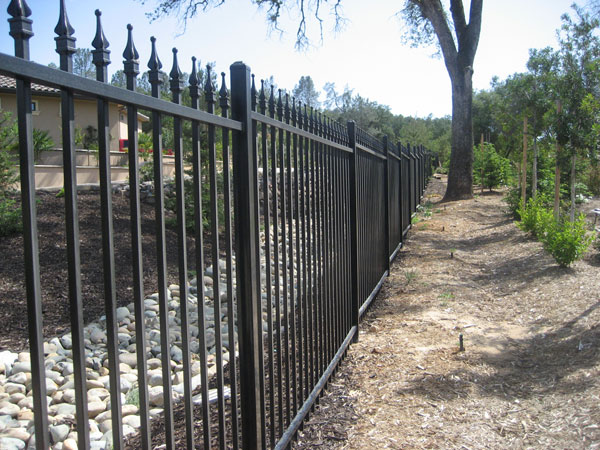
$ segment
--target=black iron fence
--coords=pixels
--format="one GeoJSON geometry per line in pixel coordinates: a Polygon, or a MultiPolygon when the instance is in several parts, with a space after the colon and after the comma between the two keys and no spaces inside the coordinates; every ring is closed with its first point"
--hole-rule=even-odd
{"type": "Polygon", "coordinates": [[[74,390],[74,412],[61,419],[75,431],[79,448],[87,448],[99,437],[90,426],[89,389],[91,343],[83,319],[74,138],[75,94],[97,100],[103,262],[106,339],[106,359],[100,363],[108,370],[110,425],[104,436],[114,448],[133,447],[150,448],[155,445],[210,448],[288,448],[351,343],[358,338],[358,322],[377,293],[403,240],[431,172],[430,155],[421,147],[402,146],[375,139],[352,123],[341,125],[264,84],[257,88],[248,66],[237,62],[230,68],[230,89],[223,74],[219,92],[210,79],[201,87],[195,57],[188,83],[192,107],[181,105],[184,85],[175,48],[169,77],[172,102],[159,99],[161,66],[154,37],[148,66],[152,97],[135,92],[139,61],[130,26],[124,57],[127,90],[107,84],[108,46],[97,11],[97,34],[92,44],[97,82],[71,74],[75,40],[62,1],[56,39],[60,70],[29,62],[29,40],[32,36],[31,11],[23,0],[12,0],[8,8],[11,35],[15,42],[15,56],[0,54],[0,73],[17,79],[20,174],[22,204],[35,446],[40,449],[54,445],[51,435],[47,395],[45,345],[42,333],[43,305],[41,294],[32,130],[32,82],[60,89],[68,268],[68,296],[70,308],[73,370],[69,376],[74,390]],[[114,258],[108,103],[124,105],[128,111],[129,185],[132,267],[117,267],[114,258]],[[140,214],[137,111],[151,111],[152,122],[155,216],[158,292],[150,298],[144,288],[140,214]],[[123,385],[121,364],[127,352],[121,344],[115,275],[116,270],[132,270],[135,341],[133,387],[137,391],[139,424],[134,433],[124,425],[123,385]],[[165,188],[162,173],[162,120],[173,117],[178,248],[178,280],[168,279],[165,236],[165,188]],[[196,278],[188,270],[188,218],[193,217],[196,278]],[[190,157],[184,160],[183,124],[191,124],[190,157]],[[161,385],[149,384],[152,371],[160,370],[161,385]],[[204,215],[203,191],[209,191],[209,211],[204,215]],[[186,182],[186,166],[191,166],[191,184],[186,182]],[[194,199],[186,205],[186,189],[194,199]],[[199,110],[202,95],[207,111],[199,110]],[[182,352],[174,359],[174,346],[182,352]]]}

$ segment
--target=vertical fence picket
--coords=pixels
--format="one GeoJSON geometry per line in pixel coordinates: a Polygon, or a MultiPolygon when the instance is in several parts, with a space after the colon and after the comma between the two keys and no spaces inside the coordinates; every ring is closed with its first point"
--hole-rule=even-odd
{"type": "MultiPolygon", "coordinates": [[[[197,280],[198,314],[198,329],[201,396],[203,435],[203,443],[205,448],[211,448],[211,423],[209,399],[207,358],[206,319],[205,301],[206,289],[204,279],[204,240],[202,192],[202,169],[200,133],[200,125],[194,119],[191,124],[192,138],[192,157],[194,212],[194,231],[197,280]]],[[[189,78],[189,87],[192,109],[196,110],[200,109],[200,90],[196,59],[192,56],[192,71],[189,78]]]]}
{"type": "MultiPolygon", "coordinates": [[[[176,115],[173,119],[173,137],[175,160],[175,180],[176,200],[178,267],[180,317],[181,321],[180,331],[181,336],[183,371],[183,387],[184,417],[186,433],[186,448],[194,448],[194,432],[191,372],[190,339],[188,293],[187,239],[185,205],[183,132],[182,119],[176,115]]],[[[170,75],[170,88],[172,96],[171,101],[176,104],[181,104],[181,96],[184,86],[183,75],[178,64],[177,49],[173,47],[173,63],[170,75]]]]}
{"type": "MultiPolygon", "coordinates": [[[[28,328],[34,410],[35,439],[36,449],[47,449],[49,445],[47,392],[46,388],[42,325],[42,302],[40,276],[39,249],[36,206],[32,115],[31,82],[24,78],[16,77],[17,114],[19,149],[19,159],[24,250],[25,283],[27,300],[28,328]]],[[[14,52],[16,57],[26,60],[30,59],[29,39],[33,36],[31,14],[32,13],[25,0],[11,0],[7,10],[10,16],[10,35],[14,40],[14,52]]]]}
{"type": "MultiPolygon", "coordinates": [[[[140,191],[139,158],[137,123],[138,109],[134,104],[127,104],[128,141],[129,191],[132,258],[134,314],[136,325],[136,352],[138,380],[140,431],[142,448],[149,449],[151,445],[150,434],[146,352],[142,349],[146,349],[146,336],[143,279],[140,191]]],[[[126,78],[126,88],[130,91],[136,91],[136,78],[139,73],[139,55],[133,43],[130,28],[126,48],[123,54],[124,60],[124,71],[126,78]]]]}
{"type": "MultiPolygon", "coordinates": [[[[73,91],[62,87],[61,95],[62,137],[63,153],[65,204],[65,216],[67,240],[68,284],[70,308],[71,329],[73,344],[72,348],[74,367],[74,377],[76,397],[76,411],[77,429],[80,448],[89,448],[88,408],[85,365],[85,353],[83,331],[83,307],[81,295],[81,287],[79,223],[77,203],[77,192],[76,161],[74,139],[74,106],[73,91]]],[[[56,39],[56,50],[60,57],[60,70],[71,73],[73,68],[72,57],[76,50],[75,45],[74,30],[67,17],[64,0],[61,0],[59,21],[54,31],[59,35],[56,39]]]]}
{"type": "MultiPolygon", "coordinates": [[[[304,380],[303,374],[304,366],[304,327],[303,321],[305,305],[302,293],[302,286],[303,282],[301,270],[302,265],[301,256],[300,231],[300,186],[299,181],[300,177],[299,170],[299,140],[297,135],[293,134],[292,138],[293,168],[293,187],[292,189],[294,201],[293,205],[294,211],[294,223],[295,247],[292,268],[296,275],[296,281],[292,288],[294,292],[295,303],[297,310],[293,320],[298,327],[295,334],[297,337],[297,352],[298,358],[297,365],[294,366],[297,371],[294,378],[297,383],[297,388],[294,393],[294,417],[303,402],[304,380]]],[[[291,107],[291,124],[295,129],[297,126],[297,116],[296,101],[294,97],[291,107]]]]}
{"type": "MultiPolygon", "coordinates": [[[[208,134],[209,173],[210,193],[210,208],[212,267],[214,320],[215,326],[215,354],[217,385],[217,396],[218,432],[220,449],[225,447],[225,422],[224,389],[222,346],[221,296],[221,278],[219,234],[219,216],[217,158],[215,125],[208,125],[208,134]]],[[[215,89],[211,77],[211,68],[208,64],[206,68],[205,99],[208,113],[214,114],[216,99],[215,89]]]]}
{"type": "MultiPolygon", "coordinates": [[[[281,305],[282,303],[281,290],[280,255],[279,244],[279,189],[283,189],[277,176],[278,172],[277,132],[276,127],[270,126],[270,150],[271,172],[272,196],[273,201],[272,206],[273,215],[272,219],[273,223],[273,246],[274,260],[273,260],[275,276],[275,312],[276,316],[275,325],[277,329],[275,334],[277,338],[277,409],[278,413],[277,418],[277,423],[280,434],[283,430],[283,366],[283,353],[281,315],[281,305]]],[[[275,118],[275,109],[274,88],[271,84],[268,103],[269,109],[269,117],[275,118]]],[[[275,428],[275,423],[271,425],[275,428]]]]}
{"type": "MultiPolygon", "coordinates": [[[[118,338],[117,333],[115,271],[112,213],[112,195],[111,172],[109,140],[109,125],[108,102],[100,98],[97,103],[98,139],[101,207],[102,250],[104,285],[105,307],[107,330],[107,345],[109,365],[109,377],[113,447],[119,450],[123,445],[123,435],[121,417],[121,400],[118,338]]],[[[109,56],[108,43],[102,30],[101,21],[101,12],[96,9],[97,25],[96,35],[92,43],[94,48],[93,53],[93,61],[96,66],[96,78],[98,82],[107,83],[108,79],[107,67],[110,62],[109,56]]]]}
{"type": "MultiPolygon", "coordinates": [[[[228,306],[227,310],[229,357],[229,372],[231,399],[231,420],[232,446],[234,450],[239,449],[239,419],[238,385],[239,381],[236,351],[236,307],[234,299],[233,280],[233,260],[232,221],[231,180],[229,130],[222,128],[223,181],[223,193],[224,212],[226,267],[227,292],[228,306]]],[[[221,72],[222,79],[221,88],[219,93],[222,118],[228,118],[230,105],[229,94],[225,80],[225,73],[221,72]]]]}
{"type": "MultiPolygon", "coordinates": [[[[272,247],[274,252],[277,252],[277,244],[272,245],[271,240],[271,201],[272,195],[270,191],[270,181],[273,177],[269,173],[269,146],[268,142],[269,126],[263,123],[261,127],[260,145],[262,162],[262,184],[263,216],[265,241],[265,247],[264,251],[265,259],[265,274],[266,304],[268,358],[267,371],[269,380],[268,397],[269,419],[269,437],[271,445],[276,439],[275,374],[275,345],[273,339],[274,334],[273,321],[273,290],[272,283],[273,279],[272,268],[272,247]]],[[[261,80],[261,85],[258,104],[259,112],[265,116],[267,112],[265,86],[264,80],[261,80]]],[[[276,227],[276,222],[273,222],[273,227],[276,227]]]]}
{"type": "MultiPolygon", "coordinates": [[[[255,248],[257,260],[255,268],[255,274],[259,296],[259,307],[256,312],[256,316],[258,330],[262,330],[262,281],[260,259],[260,188],[258,176],[260,161],[260,156],[257,145],[257,123],[253,119],[252,124],[252,140],[253,144],[252,151],[254,155],[254,163],[252,169],[253,183],[255,187],[253,207],[255,211],[255,248]]],[[[257,336],[257,345],[261,350],[261,362],[259,365],[259,384],[261,417],[261,435],[265,437],[263,444],[263,448],[266,444],[266,415],[265,392],[264,367],[263,335],[260,331],[257,336]]],[[[251,112],[256,111],[258,96],[255,84],[255,77],[252,75],[251,90],[251,112]]]]}
{"type": "MultiPolygon", "coordinates": [[[[155,224],[158,283],[159,318],[163,392],[166,449],[174,449],[174,423],[172,399],[172,388],[170,360],[170,334],[168,308],[166,245],[165,228],[164,189],[162,151],[162,114],[158,111],[152,111],[153,167],[154,184],[155,196],[155,224]]],[[[151,56],[148,64],[149,72],[149,79],[152,90],[152,97],[159,98],[162,81],[159,72],[162,67],[156,49],[156,39],[152,36],[151,41],[152,47],[151,56]]]]}

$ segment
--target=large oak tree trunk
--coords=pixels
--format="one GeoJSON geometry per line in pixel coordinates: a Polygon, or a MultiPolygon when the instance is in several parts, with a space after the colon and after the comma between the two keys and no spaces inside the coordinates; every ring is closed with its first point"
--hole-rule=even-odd
{"type": "Polygon", "coordinates": [[[422,15],[431,25],[437,37],[444,60],[452,85],[452,139],[450,163],[447,190],[443,200],[448,201],[471,198],[473,194],[472,190],[473,144],[472,115],[472,85],[473,63],[478,44],[481,26],[482,6],[483,0],[470,0],[470,22],[466,21],[464,6],[462,0],[450,0],[450,8],[455,34],[453,35],[449,27],[450,22],[442,4],[441,0],[407,0],[418,6],[422,15]]]}
{"type": "Polygon", "coordinates": [[[452,80],[452,134],[451,153],[447,189],[443,201],[450,201],[471,198],[473,194],[472,188],[473,182],[472,168],[473,164],[473,140],[472,117],[472,71],[468,67],[464,72],[463,80],[452,80]]]}

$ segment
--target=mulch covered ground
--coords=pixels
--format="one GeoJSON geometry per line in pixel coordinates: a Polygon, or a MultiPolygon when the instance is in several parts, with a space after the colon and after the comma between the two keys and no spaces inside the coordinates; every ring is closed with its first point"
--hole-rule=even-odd
{"type": "Polygon", "coordinates": [[[352,347],[294,448],[361,449],[443,449],[600,448],[600,254],[595,250],[569,268],[560,268],[539,243],[518,229],[506,212],[500,193],[483,194],[472,200],[440,204],[445,185],[441,180],[432,180],[424,202],[432,202],[429,218],[421,213],[377,300],[360,327],[360,341],[352,347]],[[459,334],[463,334],[465,351],[459,352],[459,334]]]}
{"type": "MultiPolygon", "coordinates": [[[[43,313],[43,332],[46,339],[62,334],[70,329],[64,200],[51,193],[38,192],[37,203],[43,313]]],[[[14,351],[27,349],[27,309],[24,282],[23,242],[21,234],[0,238],[0,319],[2,326],[0,330],[0,350],[8,349],[14,351]]],[[[104,298],[101,241],[100,206],[100,193],[87,191],[78,193],[80,229],[82,295],[86,323],[97,319],[104,314],[104,298]]],[[[113,199],[113,217],[117,299],[118,305],[126,305],[133,300],[131,263],[132,265],[129,200],[125,194],[114,194],[113,199]]],[[[154,206],[147,203],[142,203],[143,268],[144,274],[144,289],[146,294],[157,292],[157,277],[154,206]]],[[[167,228],[166,236],[167,263],[170,283],[177,283],[177,240],[175,230],[167,228]]],[[[188,268],[194,269],[194,239],[188,239],[188,268]]]]}

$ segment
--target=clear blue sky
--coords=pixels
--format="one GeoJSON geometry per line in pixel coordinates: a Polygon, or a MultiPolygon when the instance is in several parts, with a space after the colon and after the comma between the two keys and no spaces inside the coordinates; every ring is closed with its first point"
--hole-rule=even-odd
{"type": "MultiPolygon", "coordinates": [[[[269,34],[264,11],[259,10],[248,0],[228,0],[223,6],[200,15],[188,23],[185,33],[176,18],[167,18],[151,23],[144,14],[152,9],[153,0],[147,0],[145,6],[134,0],[66,0],[68,16],[74,29],[78,47],[90,47],[95,31],[94,9],[101,8],[105,33],[110,45],[112,63],[109,67],[111,73],[122,67],[122,54],[126,41],[126,24],[131,23],[134,28],[134,41],[140,54],[141,69],[145,70],[150,51],[150,35],[156,36],[160,59],[168,73],[171,66],[171,48],[178,47],[181,70],[187,72],[191,70],[190,58],[195,55],[202,63],[215,62],[218,71],[227,71],[231,63],[241,60],[250,66],[258,79],[272,77],[280,87],[292,89],[302,75],[310,75],[320,90],[326,82],[334,82],[340,91],[347,85],[363,96],[391,107],[392,112],[409,116],[443,116],[451,113],[451,99],[449,79],[442,59],[431,58],[432,49],[414,49],[401,45],[402,23],[394,16],[404,2],[397,0],[343,0],[344,15],[349,21],[344,30],[337,34],[331,32],[333,23],[327,10],[323,14],[326,19],[324,42],[320,46],[317,38],[314,47],[300,53],[294,50],[297,21],[293,11],[283,13],[282,24],[286,33],[282,36],[275,32],[269,34]]],[[[571,0],[486,0],[484,4],[482,32],[474,66],[474,89],[485,89],[494,75],[504,78],[513,73],[524,71],[529,49],[556,45],[556,33],[562,12],[571,12],[571,0]]],[[[58,17],[59,0],[29,0],[35,36],[31,40],[31,56],[34,61],[44,64],[59,61],[55,51],[54,30],[58,17]]],[[[8,16],[5,5],[0,12],[4,28],[0,46],[0,52],[13,54],[12,39],[8,34],[8,16]]]]}

